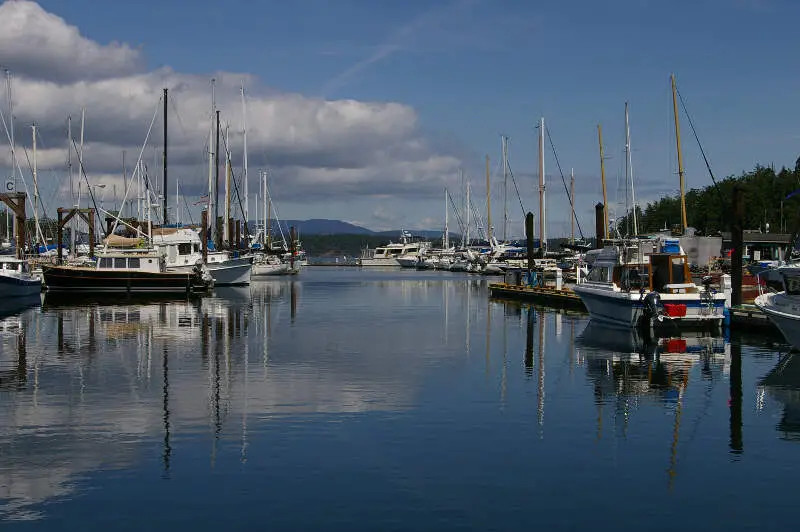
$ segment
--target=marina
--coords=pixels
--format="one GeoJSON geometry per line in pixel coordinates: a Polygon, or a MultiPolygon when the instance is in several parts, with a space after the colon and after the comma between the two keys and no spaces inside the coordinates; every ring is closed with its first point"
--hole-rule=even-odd
{"type": "Polygon", "coordinates": [[[560,530],[566,509],[578,504],[585,510],[569,522],[589,525],[608,512],[607,499],[590,490],[573,490],[577,484],[599,488],[623,476],[614,496],[632,498],[644,488],[653,496],[615,516],[618,527],[631,528],[657,517],[692,511],[696,526],[747,529],[749,520],[790,521],[798,430],[794,414],[800,382],[796,353],[775,335],[685,333],[650,339],[634,333],[610,335],[584,312],[489,298],[489,278],[459,273],[308,267],[302,275],[215,289],[207,297],[143,299],[89,297],[73,302],[48,292],[32,307],[0,319],[0,447],[5,458],[0,465],[0,516],[7,528],[46,529],[72,519],[76,526],[139,529],[153,522],[140,508],[142,500],[174,524],[203,522],[205,526],[243,527],[254,504],[263,511],[258,521],[273,527],[296,530],[325,527],[334,521],[351,530],[423,527],[434,520],[439,529],[515,530],[532,524],[560,530]],[[709,489],[726,498],[732,509],[726,513],[695,511],[709,489]],[[192,497],[192,513],[174,514],[170,508],[177,492],[192,497]],[[525,510],[530,499],[540,501],[537,513],[525,510]],[[749,482],[754,474],[769,477],[768,484],[749,482]],[[218,503],[228,506],[230,514],[216,511],[218,503]],[[773,501],[750,507],[752,499],[773,501]]]}

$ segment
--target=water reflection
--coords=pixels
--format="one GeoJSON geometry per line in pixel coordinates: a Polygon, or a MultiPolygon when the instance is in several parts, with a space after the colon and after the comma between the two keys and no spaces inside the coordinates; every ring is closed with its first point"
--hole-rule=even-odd
{"type": "MultiPolygon", "coordinates": [[[[567,508],[597,500],[594,488],[622,475],[633,485],[652,490],[648,482],[672,485],[680,469],[681,496],[690,496],[695,481],[719,474],[718,455],[726,464],[744,450],[743,426],[748,425],[748,446],[770,449],[769,439],[777,440],[773,423],[764,431],[753,425],[756,410],[745,406],[757,385],[765,397],[759,409],[784,413],[777,430],[787,440],[800,435],[800,374],[793,355],[782,357],[772,372],[775,355],[767,349],[700,334],[651,339],[594,326],[583,313],[488,300],[485,279],[429,276],[372,279],[347,272],[261,282],[246,288],[224,288],[203,299],[46,301],[43,306],[0,320],[0,506],[0,518],[42,518],[65,506],[118,518],[99,504],[95,489],[131,482],[153,491],[154,506],[170,493],[191,491],[194,484],[230,482],[235,496],[198,491],[195,511],[220,502],[242,511],[264,502],[270,515],[296,497],[295,511],[302,514],[311,503],[322,516],[341,516],[318,501],[325,498],[355,516],[367,497],[378,512],[395,503],[398,516],[410,509],[459,508],[455,518],[479,528],[493,528],[470,512],[477,492],[490,509],[520,493],[506,508],[524,508],[533,495],[552,507],[567,508]],[[701,460],[687,461],[693,436],[704,418],[704,430],[693,446],[702,446],[701,460]]],[[[742,467],[760,458],[750,452],[742,467]]]]}

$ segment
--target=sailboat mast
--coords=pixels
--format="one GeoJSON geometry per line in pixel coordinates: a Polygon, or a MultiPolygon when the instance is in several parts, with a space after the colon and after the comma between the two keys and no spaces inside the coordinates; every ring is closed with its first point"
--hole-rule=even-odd
{"type": "Polygon", "coordinates": [[[625,118],[626,140],[625,148],[626,150],[626,180],[630,178],[630,186],[632,210],[633,228],[634,237],[638,235],[638,229],[636,209],[635,190],[634,185],[632,165],[632,158],[630,140],[629,115],[628,110],[628,102],[625,102],[625,118]]]}
{"type": "Polygon", "coordinates": [[[597,125],[600,156],[601,179],[603,199],[604,215],[604,227],[603,234],[604,238],[608,238],[609,225],[608,210],[606,185],[604,159],[604,151],[602,139],[602,128],[600,124],[597,125]]]}
{"type": "Polygon", "coordinates": [[[574,175],[574,169],[571,169],[571,179],[570,186],[571,190],[570,194],[571,212],[571,243],[574,244],[575,240],[574,226],[575,224],[575,197],[574,186],[575,182],[574,175]]]}
{"type": "Polygon", "coordinates": [[[486,185],[487,207],[487,238],[490,248],[493,247],[492,229],[491,216],[491,199],[490,176],[490,159],[487,153],[485,160],[486,185]]]}
{"type": "Polygon", "coordinates": [[[244,210],[243,214],[245,226],[245,232],[248,233],[247,237],[249,238],[249,231],[247,227],[249,220],[249,210],[248,169],[247,133],[246,108],[246,103],[243,83],[241,88],[242,102],[243,124],[243,188],[245,200],[244,205],[244,210]]]}
{"type": "Polygon", "coordinates": [[[443,247],[445,250],[449,249],[449,214],[448,195],[448,191],[445,187],[445,223],[444,230],[443,247]]]}
{"type": "Polygon", "coordinates": [[[264,176],[264,200],[266,216],[266,227],[267,249],[271,251],[271,202],[269,198],[268,189],[268,173],[269,172],[265,171],[264,176]]]}
{"type": "Polygon", "coordinates": [[[214,155],[215,159],[214,198],[214,216],[213,221],[214,233],[216,236],[217,246],[221,248],[222,239],[219,233],[219,160],[220,138],[220,111],[215,109],[216,129],[215,153],[214,155]]]}
{"type": "Polygon", "coordinates": [[[37,166],[37,153],[36,130],[36,126],[34,123],[32,126],[32,166],[33,188],[34,188],[33,195],[34,195],[33,204],[34,218],[38,221],[38,204],[39,200],[37,166]]]}
{"type": "Polygon", "coordinates": [[[225,161],[225,194],[224,217],[223,225],[224,229],[224,233],[222,239],[225,243],[230,241],[230,229],[231,207],[231,163],[230,158],[231,154],[229,140],[229,126],[226,124],[225,133],[226,154],[225,161]]]}
{"type": "Polygon", "coordinates": [[[687,218],[685,201],[684,172],[680,136],[680,129],[677,102],[677,94],[675,77],[672,73],[671,80],[674,119],[676,136],[676,144],[678,165],[681,207],[681,234],[684,234],[687,227],[687,218]]]}
{"type": "MultiPolygon", "coordinates": [[[[6,69],[7,99],[9,114],[10,141],[13,188],[14,192],[17,192],[17,170],[16,155],[13,110],[12,84],[10,71],[6,69]]],[[[10,223],[9,216],[8,217],[9,210],[7,206],[6,210],[7,214],[7,221],[6,225],[7,229],[7,237],[10,241],[10,236],[16,236],[17,229],[15,223],[10,223]],[[8,232],[9,225],[11,228],[11,232],[9,236],[8,232]]]]}
{"type": "MultiPolygon", "coordinates": [[[[508,241],[507,231],[508,223],[508,218],[507,193],[508,189],[507,185],[508,177],[507,150],[507,136],[501,136],[501,145],[503,164],[504,192],[504,214],[503,237],[504,242],[508,241]]],[[[488,161],[487,163],[487,176],[488,174],[488,161]]]]}
{"type": "Polygon", "coordinates": [[[168,134],[168,88],[164,88],[163,91],[163,190],[163,223],[166,227],[168,223],[168,187],[167,164],[168,134]]]}
{"type": "Polygon", "coordinates": [[[466,186],[466,214],[465,212],[466,220],[465,242],[466,241],[465,247],[469,249],[470,243],[470,195],[470,184],[467,179],[466,186]]]}
{"type": "Polygon", "coordinates": [[[539,196],[540,218],[540,248],[544,254],[547,248],[546,229],[546,212],[545,179],[544,156],[544,118],[541,117],[539,127],[540,131],[539,136],[539,196]]]}

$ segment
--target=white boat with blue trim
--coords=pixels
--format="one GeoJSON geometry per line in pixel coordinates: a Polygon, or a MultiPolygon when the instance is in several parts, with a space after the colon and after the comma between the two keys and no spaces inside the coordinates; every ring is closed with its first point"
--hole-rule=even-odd
{"type": "Polygon", "coordinates": [[[677,239],[659,237],[652,239],[638,239],[626,241],[608,241],[605,247],[598,253],[589,273],[583,282],[574,286],[573,290],[583,301],[592,319],[598,322],[627,327],[643,326],[648,327],[669,323],[680,326],[721,326],[724,316],[727,294],[713,290],[710,286],[710,279],[701,287],[692,282],[687,256],[677,239]]]}
{"type": "Polygon", "coordinates": [[[41,276],[33,274],[30,270],[28,262],[10,255],[0,255],[0,301],[10,297],[23,297],[40,293],[42,289],[42,280],[41,276]]]}

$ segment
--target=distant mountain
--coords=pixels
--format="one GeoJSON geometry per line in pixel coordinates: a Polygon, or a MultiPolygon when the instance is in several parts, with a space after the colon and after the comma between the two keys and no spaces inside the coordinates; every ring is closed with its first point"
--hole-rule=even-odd
{"type": "MultiPolygon", "coordinates": [[[[389,238],[399,239],[401,229],[382,231],[375,231],[353,224],[339,220],[321,219],[311,219],[309,220],[289,220],[281,221],[281,226],[285,232],[293,226],[299,231],[300,235],[316,235],[339,234],[350,234],[384,236],[388,239],[389,238]]],[[[414,237],[433,238],[441,238],[442,230],[408,230],[414,237]]],[[[277,232],[277,224],[273,219],[272,224],[273,232],[277,232]]],[[[457,235],[451,232],[451,239],[457,235]]]]}
{"type": "MultiPolygon", "coordinates": [[[[357,234],[370,235],[375,234],[373,231],[350,223],[338,220],[320,219],[311,219],[309,220],[289,220],[281,221],[281,226],[285,231],[294,226],[300,235],[323,234],[357,234]]],[[[273,231],[277,231],[277,223],[273,219],[272,223],[273,231]]]]}

